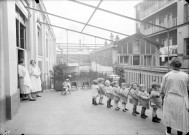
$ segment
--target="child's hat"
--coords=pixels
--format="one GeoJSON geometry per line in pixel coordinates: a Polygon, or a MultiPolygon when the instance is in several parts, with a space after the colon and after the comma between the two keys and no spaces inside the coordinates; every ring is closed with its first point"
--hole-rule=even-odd
{"type": "Polygon", "coordinates": [[[160,87],[160,85],[158,83],[154,82],[152,82],[151,86],[152,88],[156,87],[160,87]]]}
{"type": "Polygon", "coordinates": [[[121,86],[127,86],[127,84],[125,83],[121,83],[121,86]]]}
{"type": "Polygon", "coordinates": [[[97,81],[99,83],[103,82],[105,80],[102,78],[98,78],[97,81]]]}

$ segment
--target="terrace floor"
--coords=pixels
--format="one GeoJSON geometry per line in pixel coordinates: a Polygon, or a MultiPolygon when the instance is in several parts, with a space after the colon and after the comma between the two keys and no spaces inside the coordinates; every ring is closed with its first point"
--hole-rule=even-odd
{"type": "MultiPolygon", "coordinates": [[[[20,134],[29,135],[46,135],[81,134],[98,134],[100,135],[105,134],[109,134],[140,135],[164,135],[165,128],[162,123],[153,123],[151,120],[151,109],[146,112],[149,117],[146,120],[142,119],[138,116],[132,116],[132,108],[131,104],[127,104],[129,111],[124,113],[121,109],[117,111],[113,108],[108,109],[106,106],[106,97],[103,101],[105,105],[92,106],[91,101],[91,90],[79,90],[81,89],[74,91],[69,95],[64,96],[60,94],[60,91],[51,90],[47,90],[42,93],[42,97],[38,98],[36,102],[28,101],[22,101],[18,112],[14,118],[6,123],[6,127],[10,132],[11,135],[22,135],[20,134]]],[[[162,111],[157,112],[159,117],[162,117],[162,111]]],[[[138,107],[138,111],[140,111],[142,107],[138,107]]],[[[121,104],[118,105],[122,108],[121,104]]],[[[173,135],[176,134],[174,131],[173,135]]]]}

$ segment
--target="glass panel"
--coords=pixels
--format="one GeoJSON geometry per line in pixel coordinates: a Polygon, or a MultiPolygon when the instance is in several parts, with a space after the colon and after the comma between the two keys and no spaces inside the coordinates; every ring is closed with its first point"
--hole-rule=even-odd
{"type": "Polygon", "coordinates": [[[17,47],[19,47],[19,22],[16,18],[16,37],[17,47]]]}
{"type": "Polygon", "coordinates": [[[46,39],[46,57],[48,57],[48,39],[46,39]]]}
{"type": "Polygon", "coordinates": [[[140,49],[139,46],[138,42],[133,42],[133,53],[138,53],[140,49]]]}
{"type": "Polygon", "coordinates": [[[185,45],[186,51],[185,55],[189,55],[189,38],[184,39],[185,41],[185,45]]]}
{"type": "Polygon", "coordinates": [[[132,46],[132,42],[129,42],[128,47],[128,54],[132,54],[132,48],[133,50],[132,46]]]}
{"type": "Polygon", "coordinates": [[[124,64],[129,64],[129,56],[124,56],[124,64]]]}
{"type": "Polygon", "coordinates": [[[146,44],[146,54],[150,54],[150,45],[147,41],[146,44]]]}
{"type": "Polygon", "coordinates": [[[155,54],[156,52],[156,47],[155,46],[151,44],[151,54],[155,54]]]}
{"type": "Polygon", "coordinates": [[[133,56],[133,65],[139,65],[140,63],[140,56],[133,56]]]}
{"type": "Polygon", "coordinates": [[[151,64],[152,56],[144,56],[144,65],[147,66],[151,66],[151,64]]]}
{"type": "Polygon", "coordinates": [[[25,32],[26,28],[24,27],[25,26],[20,23],[20,47],[24,49],[25,49],[25,42],[26,44],[25,39],[25,32]]]}
{"type": "Polygon", "coordinates": [[[120,55],[120,64],[123,64],[123,60],[124,60],[122,55],[121,57],[120,55]]]}
{"type": "Polygon", "coordinates": [[[145,54],[145,41],[144,40],[140,40],[141,50],[141,54],[145,54]]]}
{"type": "Polygon", "coordinates": [[[156,66],[156,56],[153,56],[153,66],[156,66]]]}
{"type": "Polygon", "coordinates": [[[124,44],[123,47],[123,54],[127,54],[127,44],[124,44]]]}
{"type": "Polygon", "coordinates": [[[122,45],[119,45],[117,49],[118,49],[118,54],[122,54],[122,45]]]}

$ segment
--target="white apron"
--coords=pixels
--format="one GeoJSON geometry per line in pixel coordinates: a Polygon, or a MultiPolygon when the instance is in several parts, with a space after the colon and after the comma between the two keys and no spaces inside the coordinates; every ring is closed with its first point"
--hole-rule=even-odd
{"type": "Polygon", "coordinates": [[[40,70],[38,66],[33,67],[35,66],[30,66],[29,69],[31,80],[32,88],[32,92],[38,92],[42,90],[41,86],[41,82],[40,75],[40,73],[41,75],[40,70]],[[40,76],[38,78],[34,75],[40,76]]]}
{"type": "Polygon", "coordinates": [[[18,72],[19,78],[20,90],[21,94],[27,94],[31,93],[31,91],[32,87],[30,78],[27,68],[21,65],[18,65],[18,72]]]}
{"type": "Polygon", "coordinates": [[[187,87],[189,80],[189,75],[181,71],[177,71],[173,70],[166,74],[163,78],[162,84],[162,88],[164,88],[165,95],[163,107],[163,119],[165,126],[170,127],[178,131],[181,131],[185,133],[189,132],[189,113],[187,110],[188,107],[189,109],[188,102],[188,92],[187,87]]]}

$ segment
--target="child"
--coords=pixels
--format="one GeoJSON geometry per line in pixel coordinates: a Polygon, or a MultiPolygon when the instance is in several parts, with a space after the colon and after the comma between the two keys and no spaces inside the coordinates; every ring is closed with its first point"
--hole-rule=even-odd
{"type": "Polygon", "coordinates": [[[119,83],[118,81],[114,81],[114,85],[113,83],[114,86],[112,91],[114,95],[114,99],[113,97],[114,101],[114,104],[116,112],[117,111],[119,111],[120,107],[119,109],[118,104],[120,100],[119,96],[116,94],[118,94],[120,90],[119,83]]]}
{"type": "Polygon", "coordinates": [[[121,87],[119,96],[122,101],[123,108],[123,112],[129,111],[128,110],[126,107],[126,105],[128,100],[129,88],[126,88],[126,83],[121,83],[121,87]]]}
{"type": "Polygon", "coordinates": [[[138,91],[137,87],[138,89],[138,84],[136,83],[132,83],[132,86],[131,84],[129,95],[130,93],[130,100],[129,101],[132,105],[133,103],[133,110],[132,114],[135,116],[138,116],[136,115],[141,113],[137,112],[138,98],[138,91]]]}
{"type": "Polygon", "coordinates": [[[98,91],[99,88],[97,84],[98,84],[97,81],[98,80],[93,80],[91,88],[92,88],[92,104],[94,105],[98,105],[96,101],[96,98],[99,96],[98,91]]]}
{"type": "Polygon", "coordinates": [[[114,94],[112,92],[112,86],[110,86],[110,82],[111,81],[107,80],[105,82],[105,93],[107,94],[105,94],[107,97],[108,98],[107,103],[107,108],[111,108],[112,107],[111,102],[112,98],[113,100],[114,94]]]}
{"type": "Polygon", "coordinates": [[[150,96],[151,94],[150,105],[153,109],[152,114],[152,122],[160,123],[161,119],[157,117],[157,110],[158,108],[162,108],[162,98],[161,98],[159,90],[160,86],[160,85],[154,82],[153,84],[152,82],[151,89],[152,87],[151,91],[150,96]]]}
{"type": "Polygon", "coordinates": [[[63,88],[61,94],[66,95],[66,94],[68,90],[71,95],[70,90],[71,86],[69,82],[69,79],[66,79],[64,83],[62,84],[63,88]]]}
{"type": "Polygon", "coordinates": [[[102,83],[104,83],[104,79],[103,78],[99,78],[97,79],[99,90],[98,92],[100,96],[99,101],[99,105],[105,105],[102,103],[103,99],[103,98],[105,94],[104,88],[104,84],[102,83]]]}
{"type": "Polygon", "coordinates": [[[147,92],[146,90],[146,86],[143,84],[142,83],[139,87],[138,95],[139,99],[139,105],[142,106],[141,114],[141,118],[145,119],[149,116],[147,116],[145,114],[146,109],[149,109],[149,104],[150,96],[147,92]]]}

